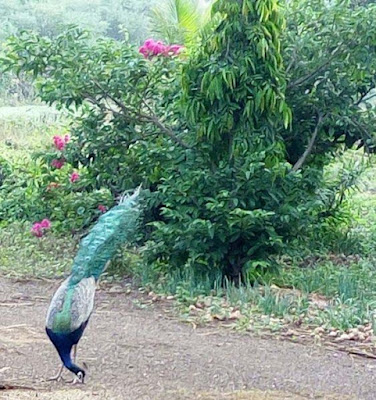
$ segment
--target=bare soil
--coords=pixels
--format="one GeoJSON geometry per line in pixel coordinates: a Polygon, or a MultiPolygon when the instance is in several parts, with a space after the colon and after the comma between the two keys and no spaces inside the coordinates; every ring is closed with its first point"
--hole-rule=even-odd
{"type": "MultiPolygon", "coordinates": [[[[207,400],[356,399],[376,399],[375,361],[336,352],[317,346],[310,346],[273,339],[265,339],[218,328],[194,328],[180,322],[164,309],[163,305],[140,307],[140,297],[136,291],[128,294],[121,290],[102,289],[98,291],[96,309],[78,349],[78,364],[87,366],[87,384],[73,386],[67,383],[46,382],[46,378],[56,373],[60,364],[57,354],[44,332],[44,319],[50,299],[59,282],[31,281],[16,281],[0,277],[0,399],[15,400],[37,399],[46,400],[126,399],[177,400],[198,399],[207,400]]],[[[70,373],[66,372],[65,377],[70,379],[70,373]]]]}

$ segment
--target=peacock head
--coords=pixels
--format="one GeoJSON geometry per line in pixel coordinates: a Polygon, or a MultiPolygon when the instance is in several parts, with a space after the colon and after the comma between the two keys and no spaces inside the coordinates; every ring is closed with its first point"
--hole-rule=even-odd
{"type": "Polygon", "coordinates": [[[76,365],[74,364],[71,365],[73,366],[68,367],[69,370],[75,374],[79,382],[79,383],[84,383],[85,375],[86,375],[85,371],[76,365]]]}
{"type": "Polygon", "coordinates": [[[84,383],[85,375],[86,375],[85,371],[81,369],[81,370],[76,373],[76,375],[79,380],[79,382],[83,384],[84,383]]]}

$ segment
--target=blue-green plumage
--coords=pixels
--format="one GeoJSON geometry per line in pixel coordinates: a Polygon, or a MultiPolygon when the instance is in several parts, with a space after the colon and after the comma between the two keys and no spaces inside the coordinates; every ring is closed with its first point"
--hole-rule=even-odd
{"type": "MultiPolygon", "coordinates": [[[[140,212],[138,205],[139,188],[133,195],[122,198],[119,204],[100,217],[87,236],[81,241],[78,252],[75,258],[70,276],[62,283],[54,295],[47,313],[46,326],[46,332],[57,350],[64,366],[77,375],[82,382],[85,372],[72,362],[70,354],[72,347],[78,343],[86,327],[94,307],[94,300],[96,284],[107,263],[113,256],[120,245],[133,239],[135,233],[140,212]]],[[[60,378],[61,373],[56,377],[60,378]]]]}

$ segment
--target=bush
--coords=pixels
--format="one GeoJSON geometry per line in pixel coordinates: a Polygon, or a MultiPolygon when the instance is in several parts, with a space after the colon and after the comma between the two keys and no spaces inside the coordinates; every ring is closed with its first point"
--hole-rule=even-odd
{"type": "Polygon", "coordinates": [[[0,160],[1,179],[0,184],[0,202],[2,206],[0,210],[0,223],[5,224],[17,221],[25,221],[34,222],[47,218],[52,221],[54,230],[61,231],[78,232],[89,227],[94,220],[103,212],[98,206],[109,208],[113,205],[113,197],[109,189],[95,189],[91,183],[91,177],[83,167],[75,173],[80,177],[77,181],[71,183],[72,169],[69,165],[61,169],[54,170],[40,158],[30,161],[11,165],[4,160],[0,160]]]}

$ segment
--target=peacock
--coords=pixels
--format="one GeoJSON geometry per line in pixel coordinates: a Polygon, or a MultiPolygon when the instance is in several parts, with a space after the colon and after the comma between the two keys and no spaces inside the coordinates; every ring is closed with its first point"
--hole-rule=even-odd
{"type": "Polygon", "coordinates": [[[94,299],[97,281],[118,248],[123,243],[130,241],[135,234],[140,213],[139,200],[140,187],[130,196],[123,196],[118,204],[100,217],[87,236],[80,241],[79,249],[73,263],[71,274],[63,282],[54,294],[47,313],[46,324],[46,332],[56,349],[63,363],[57,375],[49,380],[60,381],[64,367],[76,375],[72,383],[84,383],[85,371],[75,364],[77,345],[88,323],[94,307],[94,299]],[[71,356],[73,347],[73,361],[71,356]]]}

